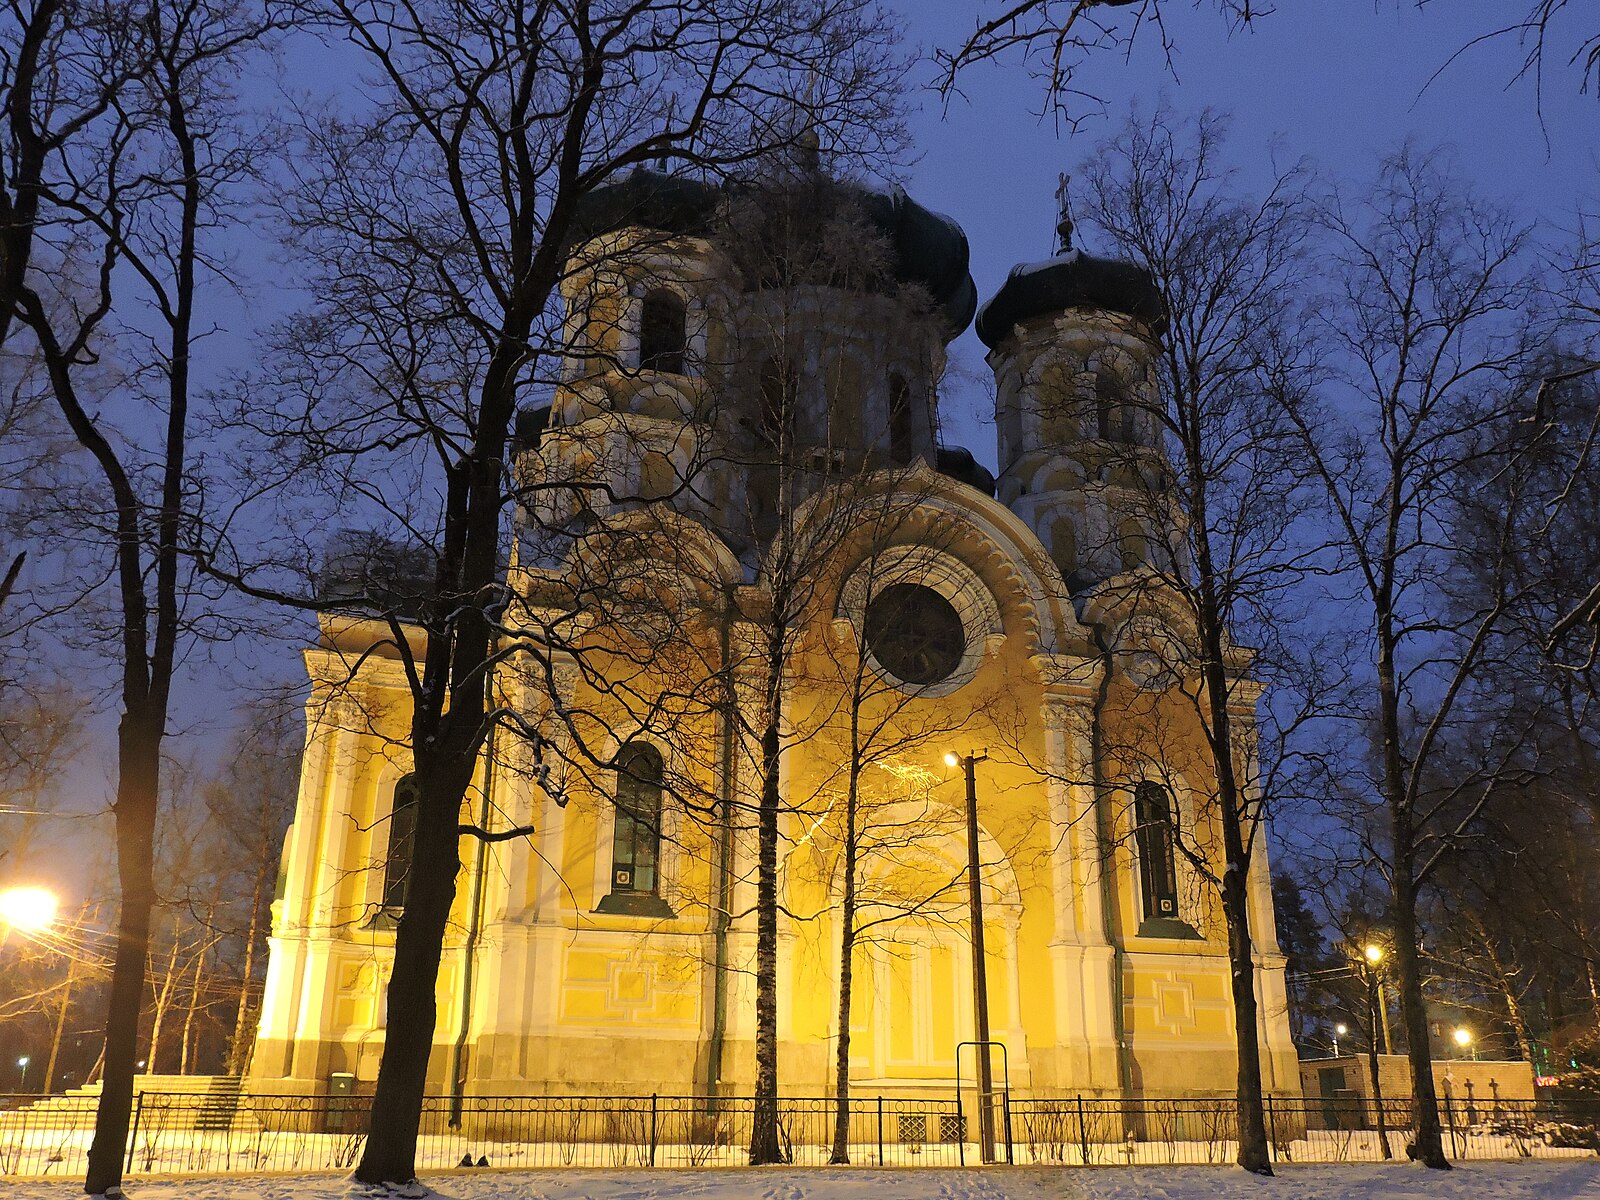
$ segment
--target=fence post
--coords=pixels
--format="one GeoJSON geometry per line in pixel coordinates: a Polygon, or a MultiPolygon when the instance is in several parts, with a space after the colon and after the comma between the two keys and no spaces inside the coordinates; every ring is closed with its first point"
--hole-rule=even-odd
{"type": "Polygon", "coordinates": [[[1004,1130],[1006,1141],[1006,1161],[1008,1165],[1014,1165],[1012,1127],[1011,1113],[1008,1089],[1002,1097],[1004,1130]]]}
{"type": "Polygon", "coordinates": [[[1083,1163],[1086,1167],[1090,1161],[1090,1153],[1086,1126],[1084,1101],[1080,1092],[1076,1098],[1076,1104],[1079,1128],[1079,1139],[1083,1163]]]}
{"type": "Polygon", "coordinates": [[[1268,1142],[1269,1161],[1276,1161],[1277,1138],[1276,1133],[1275,1114],[1272,1106],[1270,1094],[1265,1094],[1263,1098],[1263,1103],[1266,1131],[1268,1142]]]}
{"type": "Polygon", "coordinates": [[[649,1165],[653,1168],[656,1164],[657,1141],[658,1133],[658,1095],[652,1092],[651,1099],[650,1129],[649,1142],[649,1165]]]}
{"type": "Polygon", "coordinates": [[[135,1097],[135,1107],[130,1129],[125,1170],[132,1173],[137,1143],[137,1137],[141,1121],[144,1093],[140,1092],[135,1097]]]}
{"type": "Polygon", "coordinates": [[[883,1098],[881,1094],[877,1098],[877,1131],[878,1157],[880,1167],[884,1165],[883,1109],[883,1098]]]}

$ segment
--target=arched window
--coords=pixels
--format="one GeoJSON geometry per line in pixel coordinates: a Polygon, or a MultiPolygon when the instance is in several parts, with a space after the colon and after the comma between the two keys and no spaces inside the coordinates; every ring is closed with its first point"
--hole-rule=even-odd
{"type": "Polygon", "coordinates": [[[630,742],[621,749],[616,760],[617,777],[612,862],[611,889],[613,893],[657,893],[659,886],[658,868],[664,763],[658,750],[646,743],[630,742]]]}
{"type": "Polygon", "coordinates": [[[1136,843],[1139,861],[1144,918],[1179,918],[1175,855],[1175,829],[1172,799],[1167,787],[1149,780],[1138,783],[1135,792],[1136,843]]]}
{"type": "Polygon", "coordinates": [[[1095,388],[1097,412],[1098,437],[1104,440],[1113,440],[1132,443],[1136,440],[1136,413],[1127,381],[1121,371],[1111,364],[1102,364],[1097,368],[1095,388]]]}
{"type": "Polygon", "coordinates": [[[1144,526],[1135,518],[1129,517],[1121,522],[1118,528],[1118,540],[1121,562],[1121,569],[1125,572],[1133,571],[1150,560],[1149,543],[1144,526]]]}
{"type": "Polygon", "coordinates": [[[648,293],[643,299],[640,329],[640,365],[642,369],[682,374],[684,370],[686,343],[686,307],[683,298],[670,289],[658,288],[648,293]]]}
{"type": "Polygon", "coordinates": [[[889,442],[892,461],[899,466],[910,463],[915,451],[913,406],[909,384],[902,376],[896,374],[889,377],[889,442]]]}
{"type": "Polygon", "coordinates": [[[406,903],[409,887],[409,874],[414,854],[419,797],[415,774],[407,774],[395,784],[389,827],[381,904],[387,909],[403,909],[406,903]]]}

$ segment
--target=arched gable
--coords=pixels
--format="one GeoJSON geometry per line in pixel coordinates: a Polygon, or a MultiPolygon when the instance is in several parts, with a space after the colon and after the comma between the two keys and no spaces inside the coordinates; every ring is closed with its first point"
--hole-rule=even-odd
{"type": "MultiPolygon", "coordinates": [[[[982,579],[1009,618],[1006,633],[1025,637],[1029,654],[1062,652],[1086,638],[1059,573],[1042,543],[1029,527],[1002,503],[937,472],[920,461],[908,471],[885,471],[825,488],[807,499],[796,512],[795,529],[803,531],[809,523],[821,521],[831,506],[852,503],[852,498],[879,488],[903,493],[933,518],[950,520],[970,537],[966,545],[947,552],[957,556],[982,579]]],[[[773,546],[763,564],[762,576],[769,578],[779,547],[773,546]]]]}

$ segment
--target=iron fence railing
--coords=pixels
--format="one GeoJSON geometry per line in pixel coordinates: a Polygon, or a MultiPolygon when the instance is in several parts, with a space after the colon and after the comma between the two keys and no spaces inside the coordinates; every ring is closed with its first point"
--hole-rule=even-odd
{"type": "MultiPolygon", "coordinates": [[[[468,1164],[498,1167],[711,1167],[746,1163],[754,1099],[655,1096],[432,1097],[425,1101],[418,1152],[419,1169],[434,1170],[468,1164]]],[[[207,1093],[143,1093],[136,1097],[126,1152],[128,1173],[292,1172],[351,1169],[361,1153],[370,1111],[370,1096],[282,1096],[222,1091],[207,1093]]],[[[1231,1098],[1122,1100],[1083,1096],[1018,1098],[1001,1094],[996,1109],[996,1159],[1003,1162],[1098,1166],[1230,1163],[1237,1154],[1235,1111],[1231,1098]]],[[[979,1162],[975,1097],[970,1091],[941,1097],[853,1096],[848,1113],[848,1155],[854,1165],[955,1166],[979,1162]]],[[[1482,1160],[1600,1155],[1600,1101],[1448,1100],[1442,1105],[1447,1152],[1453,1157],[1482,1160]]],[[[0,1096],[0,1176],[76,1176],[85,1169],[97,1097],[0,1096]]],[[[1275,1160],[1306,1162],[1380,1161],[1383,1155],[1374,1106],[1359,1099],[1273,1098],[1267,1104],[1268,1134],[1275,1160]]],[[[807,1166],[827,1163],[834,1138],[834,1099],[785,1097],[779,1101],[780,1140],[792,1163],[807,1166]]],[[[1384,1112],[1391,1157],[1403,1161],[1412,1117],[1406,1102],[1388,1102],[1384,1112]]]]}
{"type": "MultiPolygon", "coordinates": [[[[1237,1109],[1231,1098],[1184,1099],[1146,1098],[1123,1100],[1071,1096],[1008,1100],[1015,1161],[1094,1165],[1224,1164],[1235,1160],[1238,1149],[1237,1109]]],[[[1452,1098],[1440,1101],[1446,1153],[1453,1158],[1480,1160],[1579,1156],[1600,1153],[1600,1100],[1495,1100],[1479,1103],[1452,1098]]],[[[1384,1101],[1383,1116],[1389,1151],[1386,1157],[1375,1104],[1367,1100],[1270,1097],[1265,1105],[1268,1140],[1274,1160],[1327,1163],[1405,1159],[1413,1115],[1408,1101],[1384,1101]]]]}

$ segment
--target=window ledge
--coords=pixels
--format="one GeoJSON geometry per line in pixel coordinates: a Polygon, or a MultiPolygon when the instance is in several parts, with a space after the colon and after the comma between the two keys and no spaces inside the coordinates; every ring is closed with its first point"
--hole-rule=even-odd
{"type": "Polygon", "coordinates": [[[678,915],[663,899],[654,893],[640,892],[611,892],[601,899],[595,910],[598,913],[627,916],[657,918],[674,918],[678,915]]]}
{"type": "Polygon", "coordinates": [[[1201,934],[1186,922],[1172,918],[1154,917],[1145,919],[1136,930],[1137,937],[1160,938],[1172,940],[1204,940],[1201,934]]]}
{"type": "Polygon", "coordinates": [[[403,906],[379,906],[362,925],[363,929],[371,930],[396,931],[404,911],[403,906]]]}

